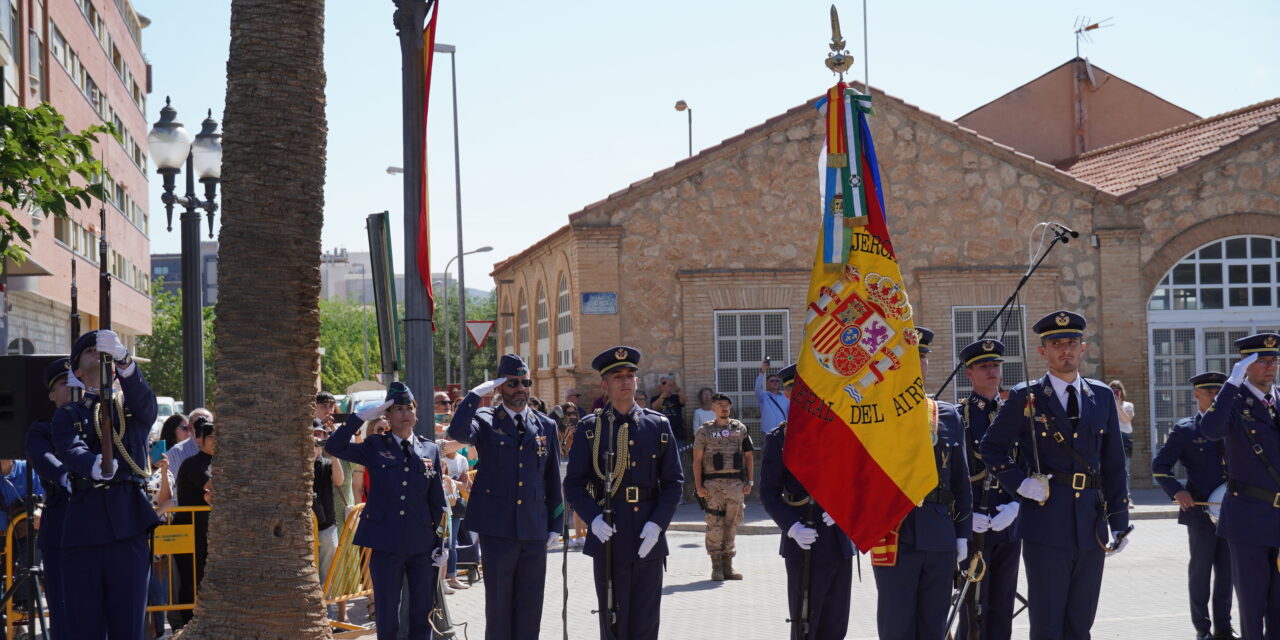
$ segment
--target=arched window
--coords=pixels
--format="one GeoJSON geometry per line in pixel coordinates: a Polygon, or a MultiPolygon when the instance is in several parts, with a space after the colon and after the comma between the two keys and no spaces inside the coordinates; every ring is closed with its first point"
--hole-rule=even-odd
{"type": "Polygon", "coordinates": [[[500,307],[500,325],[501,334],[500,355],[515,352],[514,330],[514,319],[511,309],[509,299],[504,298],[500,307]]]}
{"type": "Polygon", "coordinates": [[[544,370],[550,367],[550,338],[547,295],[543,286],[540,282],[537,290],[536,307],[537,369],[544,370]]]}
{"type": "Polygon", "coordinates": [[[1229,372],[1239,357],[1233,343],[1236,339],[1259,332],[1280,330],[1280,239],[1261,235],[1242,235],[1215,240],[1186,255],[1166,273],[1154,290],[1148,303],[1147,320],[1150,333],[1150,376],[1152,441],[1153,449],[1163,442],[1172,424],[1182,417],[1195,414],[1196,406],[1187,379],[1203,371],[1229,372]]]}
{"type": "Polygon", "coordinates": [[[559,280],[557,303],[556,329],[557,333],[557,366],[562,367],[573,367],[573,335],[571,315],[571,299],[568,279],[566,274],[561,274],[559,280]]]}
{"type": "Polygon", "coordinates": [[[527,362],[530,358],[531,351],[530,346],[529,315],[528,304],[523,290],[519,297],[517,316],[518,349],[517,353],[527,362]]]}

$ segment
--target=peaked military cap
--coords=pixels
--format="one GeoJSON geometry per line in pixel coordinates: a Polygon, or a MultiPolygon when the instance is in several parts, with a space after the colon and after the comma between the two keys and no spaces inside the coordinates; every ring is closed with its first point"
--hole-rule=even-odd
{"type": "Polygon", "coordinates": [[[1280,334],[1272,333],[1260,333],[1236,340],[1234,344],[1239,350],[1242,356],[1256,354],[1260,356],[1280,356],[1280,334]]]}
{"type": "Polygon", "coordinates": [[[528,375],[529,371],[527,364],[522,357],[516,354],[504,354],[501,358],[497,370],[497,377],[518,376],[523,376],[528,375]]]}
{"type": "Polygon", "coordinates": [[[788,365],[780,370],[776,375],[780,378],[784,387],[793,384],[797,373],[797,367],[795,363],[788,365]]]}
{"type": "Polygon", "coordinates": [[[67,375],[71,369],[70,359],[66,357],[60,357],[52,362],[43,369],[43,379],[46,389],[51,390],[55,382],[59,379],[67,375]]]}
{"type": "Polygon", "coordinates": [[[640,361],[641,355],[639,350],[626,346],[619,346],[605,350],[592,360],[592,367],[602,375],[613,370],[624,367],[636,370],[640,361]]]}
{"type": "Polygon", "coordinates": [[[405,383],[397,381],[390,384],[388,388],[385,400],[390,401],[397,405],[412,405],[415,397],[405,383]]]}
{"type": "Polygon", "coordinates": [[[963,348],[959,356],[963,366],[969,367],[980,363],[989,361],[1002,362],[1005,350],[1005,346],[998,340],[990,339],[984,339],[972,343],[963,348]]]}
{"type": "Polygon", "coordinates": [[[1049,338],[1078,338],[1082,337],[1087,324],[1083,316],[1069,311],[1059,310],[1047,315],[1034,324],[1033,329],[1042,339],[1049,338]]]}
{"type": "Polygon", "coordinates": [[[1213,371],[1209,372],[1201,373],[1190,378],[1189,382],[1195,389],[1218,389],[1223,386],[1228,378],[1226,374],[1220,372],[1213,371]]]}
{"type": "Polygon", "coordinates": [[[71,351],[70,358],[72,369],[78,367],[81,356],[86,349],[90,347],[96,347],[97,340],[96,336],[97,330],[91,330],[81,335],[74,343],[71,351]]]}
{"type": "Polygon", "coordinates": [[[916,327],[915,329],[919,337],[918,343],[920,355],[931,353],[930,345],[935,335],[932,330],[922,327],[916,327]]]}

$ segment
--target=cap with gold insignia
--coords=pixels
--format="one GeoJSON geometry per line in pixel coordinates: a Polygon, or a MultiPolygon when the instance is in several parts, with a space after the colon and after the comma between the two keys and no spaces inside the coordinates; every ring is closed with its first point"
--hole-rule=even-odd
{"type": "Polygon", "coordinates": [[[797,371],[796,364],[793,363],[783,368],[776,374],[781,380],[783,387],[787,387],[794,383],[797,371]]]}
{"type": "Polygon", "coordinates": [[[70,359],[66,357],[60,357],[46,366],[43,372],[43,378],[46,388],[51,390],[54,384],[58,379],[67,375],[70,370],[70,359]]]}
{"type": "Polygon", "coordinates": [[[516,354],[506,354],[501,357],[497,370],[496,377],[519,376],[524,376],[528,374],[528,368],[527,364],[522,357],[516,354]]]}
{"type": "Polygon", "coordinates": [[[918,340],[919,353],[923,355],[931,352],[930,346],[935,334],[932,330],[922,327],[915,327],[919,337],[918,340]]]}
{"type": "Polygon", "coordinates": [[[414,397],[412,393],[405,383],[397,381],[391,383],[388,388],[385,400],[397,405],[412,405],[414,401],[414,397]]]}
{"type": "Polygon", "coordinates": [[[1272,333],[1260,333],[1235,340],[1234,344],[1242,356],[1256,354],[1261,357],[1270,356],[1280,356],[1280,334],[1272,333]]]}
{"type": "Polygon", "coordinates": [[[1033,329],[1041,339],[1058,338],[1078,338],[1082,337],[1087,324],[1083,316],[1069,311],[1059,310],[1047,315],[1034,324],[1033,329]]]}
{"type": "Polygon", "coordinates": [[[620,368],[628,368],[637,371],[641,356],[640,350],[626,346],[618,346],[603,351],[592,360],[592,367],[602,375],[620,368]]]}
{"type": "Polygon", "coordinates": [[[992,339],[984,339],[972,343],[963,348],[960,354],[960,359],[964,366],[970,367],[983,362],[1002,362],[1005,347],[1000,341],[992,339]]]}
{"type": "Polygon", "coordinates": [[[1228,378],[1226,374],[1214,371],[1197,374],[1189,379],[1189,383],[1196,389],[1201,389],[1216,390],[1222,387],[1228,378]]]}

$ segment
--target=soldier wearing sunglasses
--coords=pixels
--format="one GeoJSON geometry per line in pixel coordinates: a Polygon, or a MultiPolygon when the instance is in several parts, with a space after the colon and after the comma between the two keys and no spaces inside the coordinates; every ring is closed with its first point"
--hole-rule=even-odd
{"type": "Polygon", "coordinates": [[[550,417],[529,408],[531,381],[526,363],[519,355],[508,354],[501,357],[495,380],[480,384],[466,395],[454,414],[447,432],[450,438],[475,447],[483,463],[477,471],[467,512],[467,528],[479,534],[486,578],[486,639],[537,638],[543,608],[547,547],[558,542],[563,521],[557,425],[550,417]],[[496,390],[496,404],[491,407],[479,407],[482,398],[496,390]]]}

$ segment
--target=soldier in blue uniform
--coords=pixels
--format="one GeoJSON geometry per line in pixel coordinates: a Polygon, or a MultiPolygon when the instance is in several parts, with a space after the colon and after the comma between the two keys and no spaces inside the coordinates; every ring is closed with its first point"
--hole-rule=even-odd
{"type": "MultiPolygon", "coordinates": [[[[783,457],[786,429],[785,421],[765,436],[761,469],[760,498],[762,505],[783,532],[779,551],[786,565],[789,613],[793,622],[791,640],[842,640],[846,635],[849,621],[854,547],[850,540],[784,465],[783,457]],[[809,554],[810,573],[808,584],[802,584],[804,557],[809,554]],[[807,589],[808,612],[802,612],[803,592],[807,589]],[[799,620],[807,620],[808,633],[800,631],[799,620]]],[[[783,389],[789,389],[794,383],[797,368],[793,363],[778,372],[783,389]]]]}
{"type": "MultiPolygon", "coordinates": [[[[905,517],[896,530],[897,554],[895,563],[872,561],[878,595],[877,608],[877,626],[881,640],[935,640],[943,638],[956,568],[968,555],[968,542],[971,537],[972,492],[970,488],[963,427],[954,405],[929,398],[928,402],[929,420],[934,439],[934,458],[938,473],[938,485],[905,517]]],[[[927,376],[928,355],[934,334],[929,329],[918,328],[922,376],[927,376]]]]}
{"type": "Polygon", "coordinates": [[[1201,421],[1200,428],[1205,437],[1215,441],[1224,440],[1229,480],[1217,528],[1218,535],[1229,542],[1232,578],[1238,600],[1242,635],[1247,640],[1280,639],[1280,475],[1280,414],[1276,406],[1280,393],[1276,386],[1277,360],[1280,355],[1280,334],[1262,333],[1243,338],[1234,342],[1243,357],[1235,366],[1201,421]]]}
{"type": "Polygon", "coordinates": [[[143,627],[150,567],[149,534],[159,521],[145,492],[148,434],[157,414],[156,397],[137,366],[113,330],[87,331],[75,341],[70,358],[76,378],[87,388],[81,402],[64,405],[55,412],[51,425],[55,454],[71,471],[73,492],[66,509],[62,538],[62,580],[64,601],[75,609],[66,616],[68,638],[102,638],[136,640],[143,627]],[[112,423],[114,435],[113,461],[105,468],[100,446],[105,427],[100,420],[100,352],[112,356],[121,389],[113,392],[112,423]]]}
{"type": "Polygon", "coordinates": [[[1123,449],[1113,394],[1107,385],[1078,374],[1086,346],[1082,339],[1087,322],[1081,315],[1059,310],[1039,320],[1032,328],[1041,337],[1038,351],[1050,368],[1045,377],[1013,388],[980,444],[981,459],[1007,492],[1021,499],[1019,515],[1030,610],[1031,640],[1087,639],[1095,617],[1105,557],[1124,549],[1129,518],[1123,449]],[[1033,474],[1012,458],[1015,444],[1019,446],[1033,474]]]}
{"type": "Polygon", "coordinates": [[[1203,505],[1215,489],[1227,480],[1225,451],[1222,443],[1206,439],[1200,428],[1201,421],[1228,376],[1219,372],[1205,372],[1189,379],[1199,411],[1195,416],[1184,418],[1176,423],[1152,461],[1153,476],[1162,489],[1181,506],[1177,522],[1186,526],[1190,545],[1190,558],[1188,566],[1188,587],[1192,621],[1199,640],[1236,638],[1231,623],[1232,596],[1230,558],[1227,541],[1217,536],[1216,527],[1203,505]],[[1185,487],[1173,473],[1173,466],[1180,462],[1184,465],[1188,478],[1185,487]],[[1211,581],[1212,585],[1212,630],[1210,613],[1211,581]]]}
{"type": "Polygon", "coordinates": [[[601,375],[605,406],[580,420],[570,451],[564,486],[565,497],[592,529],[583,552],[593,558],[602,637],[607,640],[654,640],[658,637],[662,575],[668,550],[664,533],[674,514],[684,483],[676,439],[669,423],[663,414],[635,405],[636,375],[641,355],[635,348],[620,346],[606,350],[593,359],[592,365],[601,375]],[[611,564],[606,556],[606,542],[612,555],[611,564]],[[610,593],[616,606],[610,611],[610,593]]]}
{"type": "MultiPolygon", "coordinates": [[[[45,491],[45,502],[37,540],[41,554],[44,573],[45,596],[48,607],[50,636],[55,640],[67,637],[66,607],[63,596],[62,563],[63,526],[70,495],[70,469],[55,456],[50,421],[38,420],[32,424],[27,434],[26,447],[27,456],[45,491]]],[[[49,364],[43,371],[43,379],[51,400],[57,408],[70,403],[72,398],[67,378],[70,371],[70,358],[62,357],[49,364]]]]}
{"type": "Polygon", "coordinates": [[[453,416],[448,432],[450,439],[476,446],[482,462],[475,478],[466,518],[468,529],[479,534],[486,576],[485,599],[486,639],[493,640],[539,637],[547,561],[547,547],[559,540],[564,512],[560,481],[556,422],[527,406],[532,383],[526,363],[519,355],[508,354],[501,357],[496,380],[483,383],[467,394],[453,416]],[[500,406],[479,408],[481,398],[496,390],[500,406]]]}
{"type": "Polygon", "coordinates": [[[1011,634],[1022,544],[1015,523],[1020,507],[1019,502],[1003,490],[994,475],[988,473],[978,454],[979,444],[999,409],[1004,346],[999,340],[987,339],[970,343],[960,352],[960,360],[972,387],[971,393],[957,407],[965,426],[973,509],[974,553],[980,551],[986,566],[985,574],[979,584],[971,586],[967,596],[968,602],[961,606],[956,640],[1009,640],[1011,634]],[[972,623],[980,633],[972,635],[967,633],[972,623]],[[979,615],[971,622],[970,615],[976,605],[979,615]]]}
{"type": "Polygon", "coordinates": [[[394,382],[388,387],[385,403],[352,415],[329,439],[324,448],[329,454],[365,467],[369,499],[362,512],[353,543],[370,549],[369,572],[377,606],[375,614],[378,640],[395,640],[399,629],[401,605],[408,607],[408,640],[426,640],[430,637],[429,614],[433,607],[437,571],[447,563],[448,551],[440,542],[446,535],[444,518],[447,504],[443,492],[439,447],[433,442],[413,433],[417,405],[412,393],[403,382],[394,382]],[[361,443],[352,443],[352,437],[363,423],[385,414],[391,428],[387,433],[369,436],[361,443]],[[408,602],[401,603],[401,586],[407,582],[408,602]]]}

